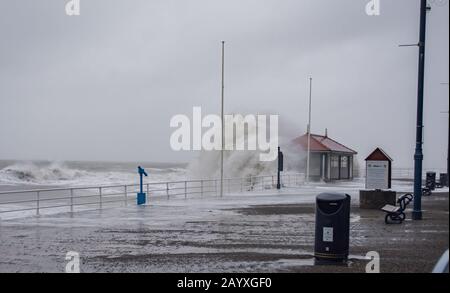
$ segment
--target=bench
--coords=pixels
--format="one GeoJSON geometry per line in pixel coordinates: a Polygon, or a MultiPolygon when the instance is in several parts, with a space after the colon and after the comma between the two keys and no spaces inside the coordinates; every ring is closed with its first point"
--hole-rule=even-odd
{"type": "Polygon", "coordinates": [[[432,195],[432,191],[431,188],[427,187],[423,187],[425,188],[422,188],[422,196],[430,196],[432,195]]]}
{"type": "Polygon", "coordinates": [[[400,196],[397,201],[398,206],[389,205],[389,204],[384,206],[381,210],[385,212],[386,212],[385,221],[386,224],[395,223],[400,224],[405,220],[406,216],[404,212],[409,203],[411,202],[413,198],[413,194],[406,194],[401,196],[400,196]]]}

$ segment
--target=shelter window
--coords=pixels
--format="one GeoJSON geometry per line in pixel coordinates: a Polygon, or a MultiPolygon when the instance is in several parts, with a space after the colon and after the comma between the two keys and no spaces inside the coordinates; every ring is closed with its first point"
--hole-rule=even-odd
{"type": "Polygon", "coordinates": [[[336,156],[332,156],[331,159],[331,167],[337,168],[338,166],[339,168],[339,157],[336,156]]]}
{"type": "Polygon", "coordinates": [[[348,157],[344,156],[345,157],[341,157],[341,167],[343,168],[347,168],[348,164],[348,157]]]}

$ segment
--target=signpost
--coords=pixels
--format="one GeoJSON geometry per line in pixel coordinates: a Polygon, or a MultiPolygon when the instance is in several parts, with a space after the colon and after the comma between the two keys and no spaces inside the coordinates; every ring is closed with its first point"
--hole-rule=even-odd
{"type": "Polygon", "coordinates": [[[392,164],[393,159],[381,148],[377,148],[365,159],[366,163],[366,179],[365,186],[366,190],[360,190],[360,208],[367,209],[379,209],[387,204],[395,205],[396,199],[396,192],[391,190],[392,164]]]}
{"type": "Polygon", "coordinates": [[[280,172],[282,172],[284,168],[283,166],[284,162],[283,163],[284,159],[283,154],[280,150],[280,147],[278,147],[278,162],[277,179],[277,189],[281,189],[281,183],[280,176],[280,172]]]}
{"type": "Polygon", "coordinates": [[[391,188],[392,161],[394,160],[381,148],[377,148],[365,159],[366,163],[366,189],[380,190],[387,189],[391,188]]]}
{"type": "Polygon", "coordinates": [[[389,161],[366,161],[366,189],[389,189],[389,161]]]}

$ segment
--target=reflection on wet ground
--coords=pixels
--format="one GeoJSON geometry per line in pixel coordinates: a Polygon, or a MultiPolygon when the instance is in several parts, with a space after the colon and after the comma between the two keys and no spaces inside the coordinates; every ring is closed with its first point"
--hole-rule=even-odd
{"type": "Polygon", "coordinates": [[[376,210],[361,210],[353,203],[351,217],[351,229],[350,256],[347,265],[315,265],[313,257],[314,229],[314,195],[262,195],[256,200],[251,196],[231,197],[223,199],[175,201],[160,202],[144,207],[133,206],[100,211],[96,211],[3,221],[0,225],[0,272],[7,272],[63,272],[65,265],[65,254],[69,251],[78,251],[81,257],[81,271],[86,272],[364,272],[367,261],[365,254],[373,250],[381,254],[381,272],[429,272],[443,251],[448,248],[448,193],[424,199],[423,205],[425,219],[416,223],[408,219],[401,225],[384,225],[384,213],[376,210]]]}

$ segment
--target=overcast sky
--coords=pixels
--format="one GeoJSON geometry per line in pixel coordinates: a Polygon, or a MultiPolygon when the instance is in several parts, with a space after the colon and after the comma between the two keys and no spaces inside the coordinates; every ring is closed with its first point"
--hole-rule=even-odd
{"type": "MultiPolygon", "coordinates": [[[[381,15],[369,17],[365,12],[366,0],[91,0],[81,0],[81,15],[69,17],[65,13],[66,0],[0,0],[0,159],[93,160],[132,161],[188,161],[195,154],[173,152],[169,146],[171,116],[178,114],[192,115],[192,106],[201,106],[205,114],[220,112],[220,40],[226,40],[226,112],[279,114],[283,136],[292,138],[305,132],[307,119],[308,75],[314,76],[312,132],[322,134],[327,127],[329,136],[358,151],[361,160],[375,147],[381,146],[394,158],[396,167],[412,167],[415,138],[417,71],[418,48],[414,47],[398,48],[399,44],[418,43],[419,0],[381,0],[381,15]]],[[[431,1],[432,10],[428,15],[427,61],[426,70],[424,167],[445,167],[447,155],[448,114],[439,113],[448,110],[448,86],[440,83],[448,81],[449,45],[449,14],[448,1],[431,1]]]]}

